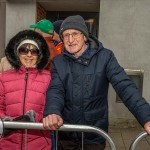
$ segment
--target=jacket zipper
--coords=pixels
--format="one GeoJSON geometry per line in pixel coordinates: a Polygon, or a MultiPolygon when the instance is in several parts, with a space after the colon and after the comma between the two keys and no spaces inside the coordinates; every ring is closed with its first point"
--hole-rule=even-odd
{"type": "Polygon", "coordinates": [[[25,80],[25,88],[24,97],[23,110],[23,116],[24,114],[25,106],[24,108],[25,104],[26,94],[27,85],[28,75],[28,68],[26,69],[25,80]]]}
{"type": "MultiPolygon", "coordinates": [[[[26,93],[27,87],[28,73],[28,68],[26,68],[25,79],[25,87],[24,96],[23,109],[23,114],[24,116],[25,107],[26,93]]],[[[21,150],[23,149],[23,134],[24,130],[22,130],[22,139],[21,150]]],[[[26,143],[25,144],[26,146],[26,143]]]]}

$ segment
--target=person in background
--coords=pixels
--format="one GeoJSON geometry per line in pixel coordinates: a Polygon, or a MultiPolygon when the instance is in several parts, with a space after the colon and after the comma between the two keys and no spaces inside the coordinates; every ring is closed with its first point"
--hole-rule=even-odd
{"type": "Polygon", "coordinates": [[[62,52],[63,43],[59,36],[60,29],[61,23],[62,25],[63,20],[58,20],[54,22],[53,21],[54,29],[54,33],[53,38],[54,44],[58,53],[61,54],[62,52]]]}
{"type": "MultiPolygon", "coordinates": [[[[43,114],[46,98],[46,91],[50,82],[51,78],[50,71],[46,70],[45,69],[49,61],[50,54],[48,46],[44,38],[38,33],[32,30],[23,30],[18,33],[11,39],[6,47],[5,52],[7,59],[11,65],[15,69],[10,69],[0,74],[0,118],[5,121],[13,120],[14,121],[27,120],[29,121],[42,122],[43,114]]],[[[22,149],[35,150],[50,150],[52,145],[50,135],[50,131],[46,130],[18,130],[20,129],[14,131],[5,133],[3,138],[0,141],[0,150],[7,150],[11,149],[18,150],[22,149]]]]}
{"type": "MultiPolygon", "coordinates": [[[[136,118],[139,122],[144,128],[147,133],[150,134],[150,106],[142,96],[136,86],[127,75],[124,70],[119,64],[114,54],[110,49],[104,48],[101,42],[96,38],[89,34],[83,18],[78,15],[67,17],[63,22],[60,29],[60,36],[64,44],[64,48],[62,54],[57,56],[53,59],[52,72],[52,79],[47,91],[45,110],[44,111],[43,126],[47,129],[51,129],[55,130],[59,128],[63,123],[67,124],[86,125],[95,126],[107,132],[108,132],[109,121],[108,120],[108,93],[109,83],[111,83],[113,87],[126,106],[136,118]]],[[[80,150],[82,142],[82,133],[76,132],[58,132],[59,138],[59,150],[80,150]]],[[[88,133],[84,133],[84,150],[104,150],[106,143],[104,138],[100,136],[94,134],[88,133]]]]}
{"type": "Polygon", "coordinates": [[[48,65],[46,69],[50,70],[51,68],[51,62],[53,58],[59,54],[59,52],[57,51],[55,46],[53,42],[54,28],[53,24],[50,20],[44,19],[41,20],[35,24],[33,24],[28,27],[33,28],[34,28],[34,30],[42,35],[45,39],[49,47],[50,53],[50,60],[48,65]]]}
{"type": "Polygon", "coordinates": [[[10,63],[8,61],[6,57],[2,57],[1,59],[0,66],[0,72],[1,72],[8,70],[13,68],[12,67],[10,63]]]}

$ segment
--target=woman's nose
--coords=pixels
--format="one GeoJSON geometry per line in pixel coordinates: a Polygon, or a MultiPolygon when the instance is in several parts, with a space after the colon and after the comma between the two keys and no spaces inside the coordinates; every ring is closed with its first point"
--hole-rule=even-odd
{"type": "Polygon", "coordinates": [[[27,56],[32,56],[30,49],[27,54],[27,56]]]}

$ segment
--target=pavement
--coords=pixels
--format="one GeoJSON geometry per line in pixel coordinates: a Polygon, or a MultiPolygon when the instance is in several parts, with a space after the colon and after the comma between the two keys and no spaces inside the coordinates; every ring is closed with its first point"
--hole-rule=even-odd
{"type": "MultiPolygon", "coordinates": [[[[108,133],[109,135],[112,139],[116,147],[116,150],[129,150],[130,146],[132,142],[140,133],[144,131],[144,130],[141,126],[133,127],[122,127],[110,126],[109,129],[109,133],[108,133]]],[[[150,150],[150,136],[146,136],[146,137],[140,140],[137,145],[135,149],[136,150],[150,150]]],[[[111,150],[111,149],[108,143],[106,145],[106,149],[104,150],[111,150]]]]}

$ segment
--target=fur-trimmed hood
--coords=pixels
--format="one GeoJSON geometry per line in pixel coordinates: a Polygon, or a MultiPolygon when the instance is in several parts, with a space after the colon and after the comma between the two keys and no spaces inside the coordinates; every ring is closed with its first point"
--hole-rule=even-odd
{"type": "Polygon", "coordinates": [[[40,51],[40,55],[37,63],[37,69],[39,70],[43,70],[45,68],[49,61],[50,53],[48,46],[44,38],[38,33],[32,30],[24,30],[18,33],[11,39],[6,47],[5,52],[5,54],[9,62],[12,66],[13,67],[15,68],[13,69],[19,70],[21,66],[21,65],[18,54],[17,53],[17,48],[20,43],[24,40],[26,39],[33,40],[37,43],[40,51]]]}

